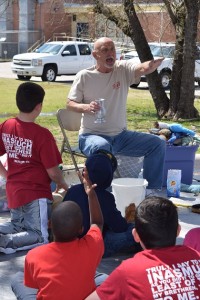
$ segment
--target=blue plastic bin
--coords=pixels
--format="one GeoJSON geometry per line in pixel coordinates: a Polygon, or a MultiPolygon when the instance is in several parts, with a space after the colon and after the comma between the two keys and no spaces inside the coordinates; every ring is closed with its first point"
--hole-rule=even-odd
{"type": "Polygon", "coordinates": [[[193,175],[195,158],[195,154],[198,148],[198,145],[194,145],[190,146],[167,146],[164,167],[163,186],[167,186],[167,174],[169,169],[178,169],[182,170],[181,182],[189,185],[192,183],[193,179],[193,175]]]}

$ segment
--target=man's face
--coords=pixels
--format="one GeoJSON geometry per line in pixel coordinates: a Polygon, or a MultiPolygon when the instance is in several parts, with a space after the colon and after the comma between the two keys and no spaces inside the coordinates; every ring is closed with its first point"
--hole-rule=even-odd
{"type": "Polygon", "coordinates": [[[110,42],[106,42],[99,44],[96,46],[93,54],[95,59],[97,60],[97,64],[101,67],[105,67],[111,69],[112,69],[115,63],[116,59],[116,52],[114,43],[111,40],[110,42]]]}

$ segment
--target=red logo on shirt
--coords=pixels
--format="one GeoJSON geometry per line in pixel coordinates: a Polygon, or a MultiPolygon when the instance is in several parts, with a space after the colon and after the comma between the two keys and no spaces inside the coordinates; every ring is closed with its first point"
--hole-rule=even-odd
{"type": "Polygon", "coordinates": [[[113,89],[119,89],[120,87],[120,82],[118,81],[119,82],[115,82],[113,85],[113,89]]]}

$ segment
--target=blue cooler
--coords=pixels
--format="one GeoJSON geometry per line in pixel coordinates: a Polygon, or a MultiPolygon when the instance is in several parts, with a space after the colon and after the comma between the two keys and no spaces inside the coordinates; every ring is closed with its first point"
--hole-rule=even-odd
{"type": "Polygon", "coordinates": [[[193,179],[193,175],[195,158],[195,154],[198,148],[198,145],[193,145],[191,146],[167,146],[166,149],[166,157],[165,155],[164,169],[163,184],[164,188],[167,184],[167,174],[169,169],[178,169],[182,170],[181,183],[188,184],[188,185],[192,184],[193,179]]]}

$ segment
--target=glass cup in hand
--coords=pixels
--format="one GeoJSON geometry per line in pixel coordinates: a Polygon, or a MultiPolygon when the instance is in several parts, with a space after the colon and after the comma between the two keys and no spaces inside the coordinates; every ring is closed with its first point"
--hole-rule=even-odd
{"type": "Polygon", "coordinates": [[[106,113],[105,104],[105,99],[99,99],[94,101],[99,105],[100,109],[99,110],[95,112],[95,119],[94,123],[102,123],[106,122],[105,117],[106,113]]]}

